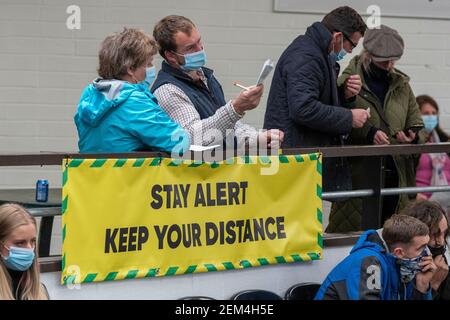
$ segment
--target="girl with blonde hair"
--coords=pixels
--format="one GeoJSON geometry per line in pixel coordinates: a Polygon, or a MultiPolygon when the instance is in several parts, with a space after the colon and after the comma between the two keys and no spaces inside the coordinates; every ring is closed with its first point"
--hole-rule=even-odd
{"type": "Polygon", "coordinates": [[[37,260],[36,243],[36,236],[37,230],[35,218],[30,215],[25,208],[16,204],[5,204],[0,206],[0,300],[48,300],[49,298],[46,288],[40,282],[40,277],[39,264],[37,260]]]}

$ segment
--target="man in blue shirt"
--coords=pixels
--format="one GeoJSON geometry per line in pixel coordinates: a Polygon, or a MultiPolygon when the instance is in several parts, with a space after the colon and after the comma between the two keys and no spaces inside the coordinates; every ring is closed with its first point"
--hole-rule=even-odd
{"type": "Polygon", "coordinates": [[[386,221],[382,230],[369,230],[363,234],[348,256],[333,269],[326,278],[315,297],[316,300],[432,300],[430,282],[437,269],[427,246],[430,238],[428,227],[418,219],[405,215],[395,215],[386,221]]]}

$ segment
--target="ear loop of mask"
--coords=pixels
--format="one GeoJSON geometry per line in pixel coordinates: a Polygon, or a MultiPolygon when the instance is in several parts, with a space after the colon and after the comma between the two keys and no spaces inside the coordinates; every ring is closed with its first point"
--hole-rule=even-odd
{"type": "MultiPolygon", "coordinates": [[[[0,243],[4,248],[8,250],[9,253],[11,251],[11,247],[8,248],[6,245],[7,244],[1,243],[0,243]]],[[[33,245],[30,249],[32,249],[34,252],[36,248],[36,245],[33,245]]],[[[24,249],[28,249],[30,248],[21,248],[24,249]]],[[[16,247],[19,248],[21,247],[16,247]]]]}
{"type": "MultiPolygon", "coordinates": [[[[180,54],[174,51],[171,50],[169,51],[179,57],[183,57],[184,60],[186,59],[185,58],[183,54],[180,54]]],[[[183,64],[181,64],[178,60],[178,59],[176,60],[178,65],[181,66],[185,65],[186,63],[186,61],[183,62],[185,63],[183,64]]]]}
{"type": "Polygon", "coordinates": [[[132,75],[131,74],[133,81],[135,81],[134,85],[135,84],[138,84],[139,82],[136,77],[135,78],[134,71],[132,75]]]}
{"type": "MultiPolygon", "coordinates": [[[[343,48],[343,35],[342,33],[341,42],[341,49],[337,52],[339,53],[343,48]]],[[[333,46],[333,51],[336,52],[335,50],[336,48],[335,49],[336,45],[336,40],[333,46]]]]}
{"type": "MultiPolygon", "coordinates": [[[[8,248],[4,242],[0,242],[0,245],[6,249],[7,251],[8,249],[8,254],[9,256],[10,248],[8,248]]],[[[0,252],[0,256],[3,258],[7,258],[5,257],[4,257],[0,252]]]]}
{"type": "Polygon", "coordinates": [[[139,82],[135,77],[133,73],[132,76],[133,81],[135,81],[135,84],[139,83],[139,82]]]}
{"type": "MultiPolygon", "coordinates": [[[[132,78],[135,82],[135,84],[138,84],[142,81],[138,81],[136,77],[134,76],[134,72],[132,75],[132,78]]],[[[151,63],[149,62],[147,65],[148,65],[151,63]]]]}

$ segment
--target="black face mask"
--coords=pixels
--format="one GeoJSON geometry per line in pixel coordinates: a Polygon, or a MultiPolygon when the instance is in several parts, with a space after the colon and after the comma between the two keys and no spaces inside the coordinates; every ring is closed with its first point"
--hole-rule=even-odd
{"type": "Polygon", "coordinates": [[[430,247],[429,245],[429,249],[432,255],[433,259],[438,256],[440,255],[444,255],[447,249],[445,245],[444,246],[436,247],[430,247]]]}
{"type": "Polygon", "coordinates": [[[381,68],[372,62],[370,66],[371,76],[377,79],[384,80],[388,80],[389,76],[389,71],[381,68]]]}

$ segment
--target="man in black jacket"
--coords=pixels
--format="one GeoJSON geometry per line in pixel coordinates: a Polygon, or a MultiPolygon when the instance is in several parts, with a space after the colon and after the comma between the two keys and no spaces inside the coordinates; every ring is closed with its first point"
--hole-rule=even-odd
{"type": "MultiPolygon", "coordinates": [[[[348,109],[344,107],[359,93],[362,83],[358,75],[351,76],[342,88],[338,88],[336,82],[339,71],[338,61],[342,59],[345,54],[352,52],[365,32],[367,27],[359,14],[353,9],[349,7],[340,7],[327,14],[321,22],[316,22],[308,28],[306,34],[298,37],[291,44],[282,54],[278,62],[271,85],[265,117],[264,128],[271,129],[280,128],[285,134],[283,148],[343,145],[345,138],[351,131],[352,127],[361,128],[370,115],[368,111],[361,109],[348,109]]],[[[351,188],[351,180],[348,167],[343,159],[325,159],[324,164],[324,191],[333,191],[351,188]]]]}

